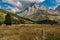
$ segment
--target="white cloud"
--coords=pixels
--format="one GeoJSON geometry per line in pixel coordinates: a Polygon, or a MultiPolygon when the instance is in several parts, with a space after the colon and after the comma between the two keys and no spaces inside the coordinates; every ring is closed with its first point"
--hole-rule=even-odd
{"type": "Polygon", "coordinates": [[[2,1],[8,2],[12,2],[23,1],[35,2],[42,2],[46,0],[4,0],[2,1]]]}
{"type": "Polygon", "coordinates": [[[21,10],[17,8],[12,8],[11,11],[15,13],[16,11],[19,12],[21,10]]]}
{"type": "Polygon", "coordinates": [[[21,10],[16,7],[7,6],[7,8],[9,11],[15,13],[16,12],[20,12],[21,10]],[[10,9],[11,10],[9,10],[9,9],[10,9]]]}
{"type": "Polygon", "coordinates": [[[60,4],[60,0],[55,0],[56,2],[55,1],[56,5],[56,6],[49,7],[49,9],[54,9],[55,10],[60,4]]]}
{"type": "Polygon", "coordinates": [[[57,4],[58,2],[59,4],[60,0],[56,0],[57,4]]]}
{"type": "Polygon", "coordinates": [[[18,1],[14,0],[3,0],[3,2],[6,2],[16,6],[20,6],[21,8],[22,4],[18,1]]]}
{"type": "Polygon", "coordinates": [[[31,3],[36,2],[36,3],[46,1],[44,0],[3,0],[3,2],[6,2],[13,5],[14,6],[16,7],[11,10],[14,10],[14,12],[18,10],[20,9],[18,8],[21,8],[28,7],[31,3]]]}
{"type": "Polygon", "coordinates": [[[1,5],[0,8],[2,8],[1,5]]]}
{"type": "Polygon", "coordinates": [[[56,3],[59,4],[60,4],[60,0],[56,0],[56,3]]]}
{"type": "Polygon", "coordinates": [[[16,6],[22,6],[22,2],[30,2],[28,3],[33,2],[42,2],[46,0],[3,0],[3,2],[6,2],[12,4],[16,6]]]}
{"type": "Polygon", "coordinates": [[[49,7],[49,9],[51,9],[55,10],[60,4],[58,4],[55,6],[49,7]]]}
{"type": "Polygon", "coordinates": [[[48,8],[51,9],[55,10],[57,6],[53,6],[51,7],[48,8]]]}

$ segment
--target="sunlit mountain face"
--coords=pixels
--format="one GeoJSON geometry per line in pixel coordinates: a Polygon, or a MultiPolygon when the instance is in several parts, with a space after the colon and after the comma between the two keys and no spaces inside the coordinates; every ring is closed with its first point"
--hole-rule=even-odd
{"type": "Polygon", "coordinates": [[[26,8],[32,6],[33,3],[35,3],[40,6],[42,5],[46,7],[51,9],[55,9],[60,3],[60,0],[0,0],[0,8],[4,9],[5,10],[10,11],[16,13],[14,12],[18,12],[25,9],[26,8]]]}

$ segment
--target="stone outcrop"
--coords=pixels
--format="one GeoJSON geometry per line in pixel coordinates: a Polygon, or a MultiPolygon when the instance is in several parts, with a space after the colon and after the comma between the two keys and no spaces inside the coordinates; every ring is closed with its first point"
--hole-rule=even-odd
{"type": "Polygon", "coordinates": [[[46,8],[45,6],[39,6],[36,4],[35,3],[32,7],[28,7],[28,10],[23,11],[23,12],[17,15],[22,16],[28,16],[33,14],[36,13],[37,10],[43,10],[47,12],[52,15],[60,15],[60,12],[56,10],[46,8]]]}

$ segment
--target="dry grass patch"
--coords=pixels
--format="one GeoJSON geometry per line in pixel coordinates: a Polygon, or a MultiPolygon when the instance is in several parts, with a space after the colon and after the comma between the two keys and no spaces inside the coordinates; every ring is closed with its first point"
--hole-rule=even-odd
{"type": "Polygon", "coordinates": [[[19,25],[14,25],[8,26],[10,25],[6,26],[4,25],[0,26],[0,40],[42,40],[42,30],[46,31],[45,32],[45,40],[60,40],[60,25],[55,25],[43,24],[21,24],[19,25]]]}

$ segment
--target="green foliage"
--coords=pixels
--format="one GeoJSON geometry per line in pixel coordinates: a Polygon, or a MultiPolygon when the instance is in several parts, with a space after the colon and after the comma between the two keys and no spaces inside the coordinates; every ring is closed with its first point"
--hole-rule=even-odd
{"type": "Polygon", "coordinates": [[[1,26],[3,24],[1,20],[0,23],[1,26]]]}
{"type": "Polygon", "coordinates": [[[5,22],[3,22],[7,25],[11,25],[13,20],[11,19],[13,19],[11,14],[9,12],[5,17],[5,22]]]}
{"type": "Polygon", "coordinates": [[[20,24],[22,23],[18,20],[17,19],[16,24],[20,24]]]}
{"type": "Polygon", "coordinates": [[[26,22],[24,20],[20,20],[20,24],[24,24],[26,22]]]}
{"type": "Polygon", "coordinates": [[[25,21],[21,19],[19,20],[13,20],[13,24],[24,24],[25,22],[25,21]]]}
{"type": "MultiPolygon", "coordinates": [[[[29,23],[33,22],[31,19],[18,16],[18,15],[7,11],[2,9],[0,9],[0,21],[5,22],[3,23],[8,24],[8,21],[10,21],[10,17],[9,16],[7,17],[6,18],[7,14],[11,13],[9,14],[13,16],[12,20],[13,18],[13,22],[11,23],[16,24],[22,24],[29,23]],[[16,18],[16,19],[15,20],[15,18],[16,18]],[[17,19],[18,19],[18,20],[17,21],[17,19]],[[7,22],[6,23],[6,21],[7,21],[7,22]]],[[[10,25],[10,22],[9,23],[10,25]]]]}

